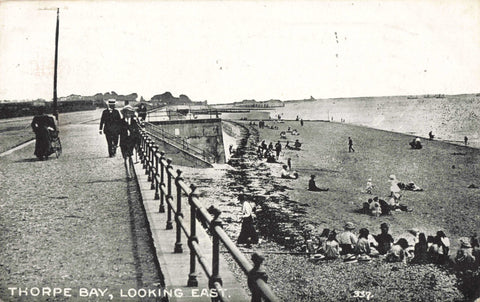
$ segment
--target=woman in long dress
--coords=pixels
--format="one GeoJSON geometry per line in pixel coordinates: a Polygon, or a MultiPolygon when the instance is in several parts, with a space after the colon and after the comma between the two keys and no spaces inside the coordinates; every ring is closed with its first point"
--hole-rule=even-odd
{"type": "Polygon", "coordinates": [[[245,201],[244,195],[239,195],[239,199],[242,204],[242,222],[241,231],[237,241],[238,244],[246,244],[246,247],[250,247],[252,243],[253,244],[258,244],[258,236],[256,231],[254,227],[254,215],[252,206],[249,201],[245,201]]]}
{"type": "Polygon", "coordinates": [[[48,156],[54,153],[51,147],[50,138],[50,131],[56,131],[56,127],[54,119],[46,114],[45,113],[45,107],[38,107],[38,115],[34,116],[34,117],[31,123],[31,126],[36,137],[35,148],[34,154],[38,159],[43,160],[48,159],[48,156]]]}
{"type": "Polygon", "coordinates": [[[139,135],[135,119],[135,110],[130,106],[128,105],[122,110],[123,118],[120,123],[120,146],[121,152],[123,157],[126,170],[127,178],[131,179],[133,176],[131,172],[131,157],[133,154],[134,147],[137,145],[137,140],[139,139],[139,135]]]}

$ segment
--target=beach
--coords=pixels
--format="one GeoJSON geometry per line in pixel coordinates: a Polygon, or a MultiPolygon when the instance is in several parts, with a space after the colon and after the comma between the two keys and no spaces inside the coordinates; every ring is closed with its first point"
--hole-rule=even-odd
{"type": "Polygon", "coordinates": [[[422,140],[423,150],[412,150],[408,144],[414,136],[341,123],[305,121],[303,128],[298,121],[270,121],[266,123],[279,129],[261,128],[246,121],[232,123],[242,130],[242,136],[237,140],[240,151],[231,161],[232,167],[227,166],[184,174],[193,176],[188,180],[200,185],[205,204],[214,204],[221,208],[226,230],[235,239],[240,229],[240,206],[237,195],[242,194],[259,206],[257,228],[264,241],[252,249],[267,254],[265,265],[271,279],[270,284],[279,291],[284,300],[298,299],[299,295],[303,295],[302,301],[332,301],[350,298],[352,287],[359,282],[358,275],[364,275],[362,289],[374,292],[379,301],[415,301],[419,298],[449,301],[461,295],[455,285],[456,277],[439,266],[429,265],[412,267],[408,265],[388,264],[381,260],[358,264],[348,264],[337,262],[312,265],[306,256],[275,254],[280,251],[302,252],[303,234],[308,225],[312,225],[318,235],[324,227],[341,231],[347,221],[355,223],[357,233],[360,228],[368,228],[371,234],[378,234],[380,223],[387,222],[390,226],[390,232],[395,240],[404,237],[412,246],[415,238],[408,230],[415,229],[433,236],[442,229],[452,241],[451,255],[455,254],[458,247],[458,237],[471,236],[480,226],[478,199],[480,195],[480,190],[467,187],[472,184],[478,185],[480,153],[478,149],[437,141],[422,140]],[[400,182],[413,182],[423,188],[422,192],[403,191],[402,202],[411,208],[413,212],[395,212],[390,216],[375,217],[359,213],[362,203],[376,195],[385,200],[389,194],[388,177],[394,173],[400,182]],[[268,163],[255,157],[256,145],[263,140],[275,143],[279,138],[279,132],[289,128],[298,130],[299,136],[286,135],[291,144],[296,139],[303,143],[300,151],[283,150],[279,161],[285,163],[287,158],[292,159],[292,169],[300,173],[297,180],[280,179],[281,163],[268,163]],[[395,295],[389,295],[389,282],[379,278],[383,274],[394,274],[396,279],[403,280],[395,295]],[[311,174],[315,175],[318,186],[330,188],[328,192],[307,192],[308,181],[311,174]],[[427,273],[437,280],[436,286],[419,291],[418,284],[427,273]],[[368,177],[375,184],[373,195],[365,194],[365,188],[368,177]],[[353,138],[355,152],[348,153],[348,136],[353,138]],[[332,286],[332,281],[344,279],[346,284],[332,286]],[[295,278],[290,277],[295,272],[295,278]]]}

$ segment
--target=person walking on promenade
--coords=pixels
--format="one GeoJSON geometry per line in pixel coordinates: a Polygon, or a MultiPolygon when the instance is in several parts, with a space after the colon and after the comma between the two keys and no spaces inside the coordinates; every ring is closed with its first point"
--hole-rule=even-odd
{"type": "Polygon", "coordinates": [[[246,244],[246,247],[251,247],[251,244],[257,244],[259,240],[258,241],[258,236],[256,231],[254,227],[254,220],[255,216],[253,208],[249,201],[245,201],[244,195],[239,195],[239,200],[242,205],[242,224],[240,234],[237,240],[237,244],[246,244]]]}
{"type": "Polygon", "coordinates": [[[102,113],[99,130],[99,133],[102,134],[102,129],[107,141],[108,147],[109,156],[114,158],[116,151],[117,145],[118,145],[120,126],[121,117],[119,111],[115,109],[115,100],[109,100],[107,104],[107,108],[102,113]]]}
{"type": "Polygon", "coordinates": [[[145,121],[146,119],[147,113],[147,109],[144,103],[141,103],[138,109],[138,115],[141,120],[141,121],[145,121]]]}
{"type": "Polygon", "coordinates": [[[353,139],[352,141],[351,137],[348,137],[349,152],[355,152],[355,150],[353,148],[353,139]]]}
{"type": "Polygon", "coordinates": [[[127,178],[130,179],[133,177],[130,170],[131,160],[135,146],[139,143],[140,135],[136,124],[135,117],[135,111],[129,104],[123,108],[122,113],[124,118],[119,122],[120,126],[120,133],[119,131],[120,139],[120,147],[126,170],[127,178]]]}
{"type": "Polygon", "coordinates": [[[38,113],[33,119],[31,123],[32,128],[36,138],[34,155],[40,160],[44,160],[48,159],[48,156],[54,153],[51,147],[50,140],[50,131],[57,131],[54,119],[46,114],[45,113],[45,106],[38,107],[38,113]]]}

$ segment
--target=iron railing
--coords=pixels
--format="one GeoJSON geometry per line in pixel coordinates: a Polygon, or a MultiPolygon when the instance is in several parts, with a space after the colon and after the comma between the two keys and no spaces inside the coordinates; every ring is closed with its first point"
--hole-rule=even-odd
{"type": "MultiPolygon", "coordinates": [[[[141,137],[139,147],[140,158],[148,180],[151,184],[151,189],[155,191],[154,199],[159,200],[159,212],[167,215],[166,229],[173,229],[172,215],[174,215],[176,238],[174,253],[183,253],[182,232],[186,238],[190,254],[190,268],[186,286],[193,287],[198,286],[197,273],[197,260],[208,278],[210,288],[215,289],[220,293],[222,289],[222,278],[220,274],[220,241],[248,278],[248,286],[252,295],[251,302],[270,301],[280,301],[267,284],[267,276],[261,267],[264,258],[256,253],[252,255],[253,266],[225,232],[220,217],[221,211],[213,207],[207,209],[202,206],[195,192],[196,188],[193,184],[189,186],[185,183],[182,177],[182,171],[178,169],[175,174],[171,159],[167,159],[145,130],[140,129],[141,137]],[[197,220],[207,226],[212,238],[212,262],[210,266],[200,247],[196,227],[197,220]],[[190,224],[184,220],[182,200],[182,195],[187,195],[190,213],[190,224]]],[[[219,294],[215,301],[228,301],[228,296],[219,294]]]]}

